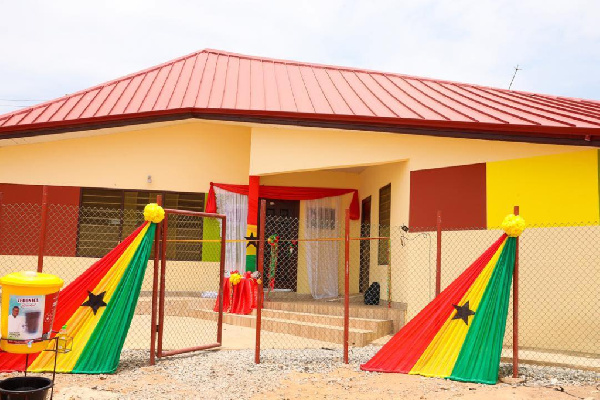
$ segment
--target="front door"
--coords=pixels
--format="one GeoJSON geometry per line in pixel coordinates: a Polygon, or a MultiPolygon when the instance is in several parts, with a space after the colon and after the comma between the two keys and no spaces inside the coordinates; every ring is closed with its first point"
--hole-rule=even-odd
{"type": "MultiPolygon", "coordinates": [[[[279,234],[280,241],[278,247],[278,252],[277,263],[275,271],[275,289],[287,289],[295,292],[297,288],[298,252],[298,248],[296,244],[291,243],[298,239],[299,227],[299,210],[300,202],[296,200],[276,200],[266,199],[266,218],[265,239],[272,235],[279,234]]],[[[270,245],[265,241],[264,273],[266,278],[269,269],[271,249],[270,245]]],[[[259,227],[260,232],[263,227],[259,227]]]]}
{"type": "MultiPolygon", "coordinates": [[[[369,285],[369,277],[371,240],[360,240],[360,263],[359,286],[359,290],[362,294],[366,291],[369,285]]],[[[370,227],[371,219],[371,197],[369,196],[362,201],[361,220],[361,238],[366,238],[370,237],[371,225],[370,227]]]]}

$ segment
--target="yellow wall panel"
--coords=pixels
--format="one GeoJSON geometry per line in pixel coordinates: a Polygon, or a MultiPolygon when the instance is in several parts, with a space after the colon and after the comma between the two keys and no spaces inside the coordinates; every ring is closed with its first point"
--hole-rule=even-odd
{"type": "Polygon", "coordinates": [[[586,151],[487,163],[487,223],[489,228],[498,227],[505,215],[511,212],[514,205],[519,205],[521,214],[529,225],[583,225],[599,223],[598,150],[586,151]]]}

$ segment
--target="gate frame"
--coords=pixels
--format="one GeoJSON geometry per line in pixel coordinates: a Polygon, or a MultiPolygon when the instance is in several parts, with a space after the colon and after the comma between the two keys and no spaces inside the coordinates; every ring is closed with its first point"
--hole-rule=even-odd
{"type": "MultiPolygon", "coordinates": [[[[225,265],[226,223],[226,215],[182,210],[168,209],[164,208],[165,218],[161,223],[159,239],[160,241],[160,285],[158,289],[159,296],[158,313],[158,324],[151,328],[157,332],[157,346],[155,355],[159,358],[174,355],[221,347],[222,343],[223,307],[223,289],[225,265]],[[194,216],[204,218],[215,218],[221,220],[221,253],[220,264],[218,297],[219,305],[219,311],[217,323],[217,338],[215,343],[167,351],[163,351],[162,347],[163,343],[164,313],[165,300],[166,258],[166,242],[168,227],[168,216],[171,214],[177,215],[194,216]]],[[[155,358],[153,352],[151,349],[151,359],[155,358]]],[[[155,320],[156,316],[153,312],[152,318],[155,320]]],[[[155,254],[155,261],[159,257],[155,254]]],[[[152,289],[155,291],[156,287],[152,289]]]]}

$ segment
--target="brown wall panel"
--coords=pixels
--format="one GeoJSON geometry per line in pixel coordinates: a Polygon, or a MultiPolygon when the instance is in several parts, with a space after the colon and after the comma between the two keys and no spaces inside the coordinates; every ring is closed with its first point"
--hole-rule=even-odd
{"type": "Polygon", "coordinates": [[[486,229],[486,164],[477,164],[425,170],[412,171],[410,179],[410,204],[409,225],[412,230],[428,230],[436,227],[436,218],[438,209],[442,211],[442,223],[443,229],[486,229]]]}
{"type": "MultiPolygon", "coordinates": [[[[39,233],[41,217],[42,185],[0,184],[0,191],[2,195],[2,201],[5,206],[0,216],[0,254],[27,255],[34,255],[38,254],[39,233]]],[[[80,187],[48,186],[48,222],[45,254],[49,256],[75,256],[77,235],[78,209],[80,198],[80,187]]]]}

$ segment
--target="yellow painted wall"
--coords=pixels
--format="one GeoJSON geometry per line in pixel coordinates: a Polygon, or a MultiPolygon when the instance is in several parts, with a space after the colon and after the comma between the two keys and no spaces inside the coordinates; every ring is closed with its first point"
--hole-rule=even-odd
{"type": "Polygon", "coordinates": [[[279,127],[252,127],[252,137],[250,173],[256,175],[261,175],[297,171],[304,171],[347,166],[380,164],[410,159],[410,170],[416,170],[537,156],[575,151],[581,151],[581,147],[548,145],[450,138],[384,133],[319,129],[279,127]]]}
{"type": "Polygon", "coordinates": [[[487,227],[499,226],[503,218],[514,205],[519,205],[521,213],[529,225],[553,226],[558,225],[597,224],[599,220],[598,161],[598,151],[594,149],[580,152],[487,163],[487,227]]]}
{"type": "Polygon", "coordinates": [[[241,184],[247,184],[250,152],[250,127],[193,122],[156,128],[40,143],[17,145],[0,148],[0,182],[6,183],[55,185],[197,192],[208,192],[210,181],[241,184]],[[152,175],[152,183],[147,183],[147,175],[152,175]]]}

